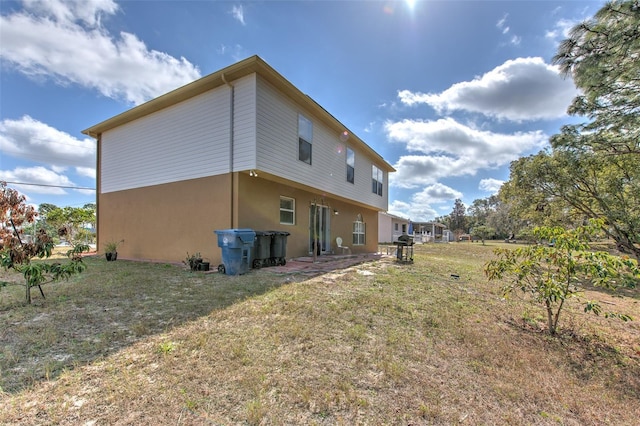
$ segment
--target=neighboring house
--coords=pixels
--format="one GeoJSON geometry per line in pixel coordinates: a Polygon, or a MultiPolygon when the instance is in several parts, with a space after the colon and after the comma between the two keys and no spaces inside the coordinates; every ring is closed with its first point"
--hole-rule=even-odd
{"type": "Polygon", "coordinates": [[[413,222],[412,225],[414,234],[414,241],[419,243],[420,242],[424,243],[433,242],[448,242],[449,236],[448,232],[444,237],[446,225],[435,222],[413,222]]]}
{"type": "Polygon", "coordinates": [[[390,243],[398,241],[398,237],[408,232],[409,228],[409,221],[408,219],[393,215],[386,212],[379,212],[378,217],[378,243],[390,243]]]}
{"type": "Polygon", "coordinates": [[[199,252],[213,263],[220,262],[221,253],[214,230],[248,227],[259,231],[276,230],[288,232],[287,258],[312,254],[314,234],[318,237],[321,255],[337,252],[336,238],[340,237],[352,253],[376,252],[378,241],[378,212],[387,210],[388,173],[395,171],[384,159],[318,104],[295,87],[260,58],[253,56],[86,129],[82,132],[97,139],[97,212],[98,250],[106,241],[120,241],[119,256],[126,258],[178,261],[186,258],[187,253],[199,252]]]}

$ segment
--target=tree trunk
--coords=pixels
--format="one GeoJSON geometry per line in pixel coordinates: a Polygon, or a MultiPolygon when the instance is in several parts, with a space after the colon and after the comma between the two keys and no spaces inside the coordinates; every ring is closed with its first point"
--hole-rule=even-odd
{"type": "Polygon", "coordinates": [[[545,301],[546,308],[547,312],[548,326],[549,334],[551,335],[555,335],[556,333],[556,324],[554,321],[554,317],[552,307],[549,301],[545,301]]]}

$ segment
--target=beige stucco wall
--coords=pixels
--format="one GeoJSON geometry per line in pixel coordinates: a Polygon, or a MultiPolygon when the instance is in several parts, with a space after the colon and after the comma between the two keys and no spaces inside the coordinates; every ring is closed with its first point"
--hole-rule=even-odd
{"type": "Polygon", "coordinates": [[[124,239],[118,250],[118,258],[146,259],[168,261],[180,261],[186,259],[186,253],[201,252],[203,256],[216,262],[219,255],[216,236],[212,230],[228,228],[230,223],[230,174],[108,193],[99,195],[98,206],[98,217],[99,251],[104,252],[102,245],[108,241],[119,241],[124,239]]]}
{"type": "Polygon", "coordinates": [[[329,206],[333,210],[337,210],[340,215],[332,215],[330,219],[331,241],[331,246],[335,248],[335,238],[339,236],[343,239],[343,245],[350,247],[352,253],[372,253],[377,251],[377,211],[365,208],[318,193],[292,187],[285,184],[252,177],[241,173],[239,177],[239,194],[238,219],[239,227],[263,231],[272,230],[286,231],[291,234],[287,239],[287,257],[309,256],[309,213],[310,205],[315,202],[329,206]],[[295,199],[295,225],[280,225],[279,220],[280,195],[295,199]],[[366,245],[354,247],[351,243],[353,223],[360,213],[366,225],[366,245]]]}
{"type": "Polygon", "coordinates": [[[287,240],[287,258],[309,256],[309,207],[314,201],[329,206],[340,214],[330,216],[331,246],[335,251],[335,238],[340,236],[353,253],[369,253],[377,251],[377,211],[294,187],[260,178],[251,177],[246,173],[237,173],[114,192],[100,194],[98,202],[98,228],[100,253],[105,242],[125,240],[118,249],[119,258],[142,259],[177,262],[185,260],[187,253],[199,252],[215,266],[221,262],[221,253],[214,230],[234,228],[248,228],[260,231],[278,230],[291,233],[287,240]],[[295,225],[281,225],[279,219],[280,196],[292,197],[296,203],[295,225]],[[366,224],[366,246],[352,246],[352,225],[359,214],[366,224]],[[231,199],[231,179],[234,175],[234,218],[232,222],[231,199]]]}

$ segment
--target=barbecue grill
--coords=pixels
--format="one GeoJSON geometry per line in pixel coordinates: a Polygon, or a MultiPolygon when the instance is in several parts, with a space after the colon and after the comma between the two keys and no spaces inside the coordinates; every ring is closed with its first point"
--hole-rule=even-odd
{"type": "Polygon", "coordinates": [[[396,257],[398,262],[405,263],[413,263],[413,249],[414,241],[413,237],[406,234],[404,234],[398,237],[398,241],[393,243],[397,246],[396,251],[396,257]]]}

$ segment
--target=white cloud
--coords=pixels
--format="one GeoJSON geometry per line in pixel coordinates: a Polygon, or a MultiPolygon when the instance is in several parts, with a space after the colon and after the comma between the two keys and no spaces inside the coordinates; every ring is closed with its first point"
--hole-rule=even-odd
{"type": "Polygon", "coordinates": [[[29,0],[24,3],[25,10],[0,17],[0,38],[2,42],[0,57],[21,72],[32,77],[49,78],[60,84],[75,84],[97,90],[105,96],[138,104],[199,78],[199,69],[184,58],[177,59],[163,52],[148,49],[146,45],[133,34],[124,32],[115,37],[102,27],[102,17],[116,13],[119,7],[111,0],[85,2],[39,1],[29,0]]]}
{"type": "Polygon", "coordinates": [[[433,206],[435,204],[441,204],[458,198],[462,198],[462,193],[441,183],[435,183],[425,187],[423,190],[413,194],[409,202],[395,200],[390,203],[389,210],[393,214],[400,216],[408,217],[412,220],[421,222],[433,220],[438,214],[436,210],[433,206]]]}
{"type": "Polygon", "coordinates": [[[76,186],[67,177],[47,168],[38,166],[39,167],[19,167],[11,171],[5,170],[0,170],[0,180],[11,182],[20,182],[34,184],[32,185],[27,185],[11,184],[10,186],[21,192],[38,193],[56,195],[64,195],[68,193],[65,190],[55,186],[76,186]]]}
{"type": "Polygon", "coordinates": [[[483,191],[490,192],[493,194],[497,194],[501,187],[504,183],[504,181],[492,178],[488,178],[480,180],[479,185],[479,189],[483,191]]]}
{"type": "Polygon", "coordinates": [[[81,176],[90,177],[88,178],[96,179],[96,170],[95,168],[81,167],[76,167],[76,173],[81,176]]]}
{"type": "Polygon", "coordinates": [[[509,31],[509,27],[506,24],[507,19],[508,17],[508,13],[505,13],[501,19],[496,23],[496,27],[499,29],[503,32],[503,34],[507,33],[509,31]]]}
{"type": "Polygon", "coordinates": [[[428,104],[441,114],[457,110],[484,114],[485,116],[516,121],[547,119],[555,119],[565,116],[567,107],[578,93],[572,80],[563,78],[556,67],[545,63],[543,59],[538,57],[510,60],[479,77],[469,81],[457,83],[440,93],[416,93],[405,90],[399,91],[398,96],[403,103],[409,106],[422,103],[428,104]]]}
{"type": "Polygon", "coordinates": [[[243,7],[242,5],[236,6],[235,4],[232,8],[231,13],[235,19],[239,21],[242,25],[246,25],[244,18],[244,12],[243,7]]]}
{"type": "Polygon", "coordinates": [[[6,119],[0,122],[0,151],[5,155],[26,159],[36,162],[49,164],[53,172],[62,173],[68,167],[76,167],[78,172],[86,176],[95,177],[96,151],[96,143],[93,139],[87,138],[80,140],[66,133],[49,126],[27,115],[17,120],[6,119]]]}
{"type": "Polygon", "coordinates": [[[397,172],[390,175],[390,184],[397,187],[410,188],[433,184],[442,178],[470,175],[475,175],[478,170],[495,168],[505,165],[527,153],[541,149],[548,142],[548,136],[541,131],[521,132],[505,134],[475,129],[461,124],[450,118],[446,118],[435,121],[407,120],[396,122],[388,122],[384,125],[388,139],[392,142],[405,144],[407,151],[425,154],[401,156],[394,166],[397,172]]]}
{"type": "Polygon", "coordinates": [[[431,207],[428,203],[421,203],[413,201],[409,203],[397,200],[395,200],[389,203],[389,212],[395,215],[409,218],[413,221],[424,222],[429,221],[438,216],[437,211],[431,207]]]}
{"type": "Polygon", "coordinates": [[[549,39],[555,43],[558,43],[565,39],[569,38],[569,33],[572,28],[578,23],[578,21],[565,19],[561,19],[555,22],[554,29],[548,30],[545,34],[545,38],[549,39]]]}
{"type": "Polygon", "coordinates": [[[462,193],[441,183],[436,183],[426,187],[420,192],[413,195],[413,200],[423,203],[440,203],[459,198],[462,198],[462,193]]]}
{"type": "Polygon", "coordinates": [[[230,55],[235,61],[239,61],[242,59],[246,58],[247,54],[245,50],[241,45],[237,44],[232,46],[229,46],[222,44],[216,49],[216,52],[222,55],[230,55]]]}
{"type": "Polygon", "coordinates": [[[115,14],[120,7],[112,0],[71,1],[73,2],[57,0],[49,0],[45,1],[39,0],[23,0],[24,7],[38,15],[51,17],[59,21],[69,21],[80,20],[90,26],[96,26],[101,24],[100,19],[102,14],[115,14]]]}
{"type": "MultiPolygon", "coordinates": [[[[505,13],[501,19],[496,23],[496,27],[501,31],[503,35],[507,35],[511,29],[507,23],[508,13],[505,13]]],[[[520,36],[513,34],[509,39],[509,43],[516,46],[519,45],[522,39],[520,36]]]]}
{"type": "Polygon", "coordinates": [[[401,156],[394,166],[397,171],[389,176],[389,185],[401,188],[415,188],[420,186],[434,184],[439,179],[445,177],[452,177],[464,175],[469,172],[465,170],[463,161],[444,156],[401,156]]]}

